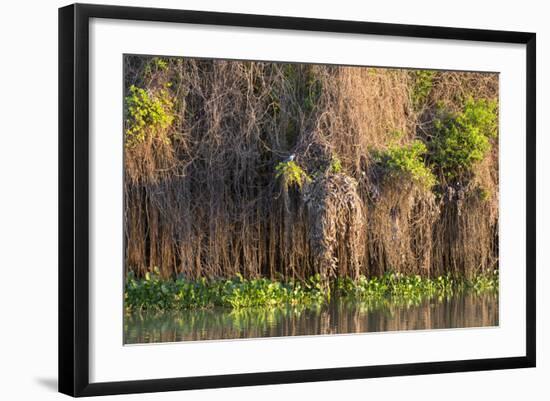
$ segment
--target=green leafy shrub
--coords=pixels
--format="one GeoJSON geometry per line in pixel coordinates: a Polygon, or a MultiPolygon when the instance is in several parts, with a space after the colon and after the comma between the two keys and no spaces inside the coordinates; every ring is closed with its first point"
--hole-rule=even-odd
{"type": "Polygon", "coordinates": [[[416,70],[411,72],[413,83],[411,87],[410,94],[411,101],[414,109],[418,110],[424,104],[428,97],[432,89],[433,85],[433,79],[435,75],[435,71],[427,70],[416,70]]]}
{"type": "Polygon", "coordinates": [[[295,185],[299,188],[302,188],[303,184],[312,180],[307,173],[294,161],[290,161],[286,162],[279,162],[275,168],[276,172],[276,178],[284,180],[284,181],[287,186],[291,186],[295,185]]]}
{"type": "Polygon", "coordinates": [[[174,117],[172,110],[173,108],[173,102],[167,89],[162,89],[155,92],[151,92],[133,85],[130,88],[130,95],[125,98],[126,114],[126,127],[125,131],[126,139],[126,147],[132,147],[143,142],[150,136],[158,137],[166,143],[170,143],[168,138],[163,132],[172,124],[174,117]]]}
{"type": "Polygon", "coordinates": [[[163,71],[167,69],[168,67],[168,60],[163,58],[157,57],[156,57],[152,60],[158,70],[162,70],[163,71]]]}
{"type": "Polygon", "coordinates": [[[454,179],[471,170],[475,164],[483,159],[491,147],[490,139],[498,136],[497,105],[496,101],[480,100],[476,101],[469,99],[466,103],[463,111],[459,113],[450,113],[440,110],[434,124],[435,131],[430,146],[431,157],[434,163],[448,179],[454,179]]]}
{"type": "Polygon", "coordinates": [[[424,163],[424,156],[427,152],[427,148],[425,144],[418,140],[416,140],[404,146],[393,146],[382,152],[375,153],[375,159],[387,172],[390,176],[407,175],[414,181],[428,189],[435,185],[436,181],[435,177],[431,171],[424,163]]]}
{"type": "Polygon", "coordinates": [[[341,161],[337,156],[333,156],[329,167],[330,172],[334,173],[336,174],[341,172],[342,170],[342,165],[341,161]]]}
{"type": "Polygon", "coordinates": [[[165,58],[158,57],[154,57],[147,62],[146,61],[143,71],[143,78],[146,80],[151,80],[157,73],[167,71],[169,66],[169,59],[165,58]]]}

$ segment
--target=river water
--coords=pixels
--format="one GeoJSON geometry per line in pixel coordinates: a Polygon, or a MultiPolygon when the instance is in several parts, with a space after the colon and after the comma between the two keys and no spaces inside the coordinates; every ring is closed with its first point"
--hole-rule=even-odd
{"type": "Polygon", "coordinates": [[[230,339],[310,335],[319,335],[411,330],[477,327],[495,326],[499,324],[498,294],[486,294],[480,295],[471,293],[438,300],[427,300],[413,305],[394,304],[390,301],[373,304],[368,304],[335,300],[329,304],[311,308],[286,307],[282,308],[248,308],[237,310],[223,308],[157,313],[135,313],[124,316],[124,343],[129,344],[230,339]]]}

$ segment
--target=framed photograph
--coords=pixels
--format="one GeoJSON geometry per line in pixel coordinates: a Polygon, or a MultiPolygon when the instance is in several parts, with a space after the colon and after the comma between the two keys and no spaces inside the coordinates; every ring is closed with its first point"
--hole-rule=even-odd
{"type": "Polygon", "coordinates": [[[59,9],[59,391],[74,396],[83,396],[534,367],[535,359],[535,34],[531,33],[208,12],[76,4],[59,9]]]}

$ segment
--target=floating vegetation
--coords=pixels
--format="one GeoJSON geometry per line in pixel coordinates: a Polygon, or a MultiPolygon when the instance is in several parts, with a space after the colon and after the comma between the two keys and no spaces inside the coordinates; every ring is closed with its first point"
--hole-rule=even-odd
{"type": "Polygon", "coordinates": [[[398,273],[387,273],[379,277],[368,278],[362,275],[355,280],[348,278],[337,278],[327,286],[319,274],[302,281],[281,282],[263,278],[255,279],[245,279],[241,277],[230,279],[213,279],[187,280],[183,278],[172,280],[163,279],[156,275],[147,274],[144,279],[137,279],[129,273],[125,287],[125,307],[128,312],[138,310],[180,310],[198,308],[224,307],[238,309],[256,307],[279,307],[283,306],[312,307],[330,302],[331,298],[377,305],[381,303],[402,304],[412,304],[433,298],[445,298],[465,292],[484,293],[497,293],[499,288],[498,271],[489,274],[479,275],[470,279],[448,275],[431,278],[414,275],[408,276],[398,273]]]}

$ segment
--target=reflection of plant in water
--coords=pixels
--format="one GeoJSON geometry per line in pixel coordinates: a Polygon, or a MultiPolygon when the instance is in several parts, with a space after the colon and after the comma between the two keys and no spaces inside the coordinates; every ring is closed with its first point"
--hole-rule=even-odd
{"type": "Polygon", "coordinates": [[[125,343],[161,342],[189,340],[204,340],[305,335],[354,333],[409,329],[486,326],[498,324],[498,294],[487,292],[481,295],[469,293],[440,298],[434,297],[418,300],[400,301],[384,298],[361,301],[346,299],[336,299],[327,304],[317,304],[306,307],[302,306],[256,307],[237,309],[224,308],[198,309],[164,312],[136,312],[126,314],[124,321],[125,343]]]}

